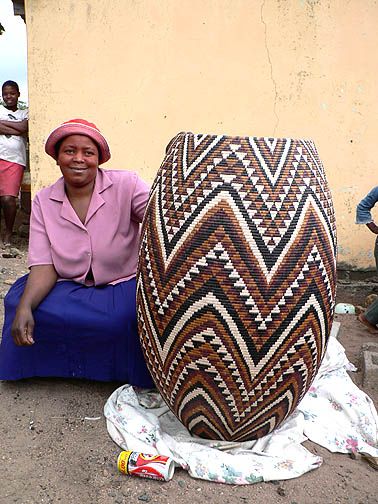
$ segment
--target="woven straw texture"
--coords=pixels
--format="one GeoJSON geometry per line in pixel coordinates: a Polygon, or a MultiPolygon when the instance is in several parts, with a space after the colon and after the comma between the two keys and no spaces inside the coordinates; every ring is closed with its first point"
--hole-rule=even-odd
{"type": "Polygon", "coordinates": [[[323,357],[332,322],[336,277],[336,241],[334,211],[322,164],[312,141],[281,138],[234,137],[180,133],[168,144],[166,155],[152,188],[143,226],[137,281],[137,296],[139,332],[147,363],[158,388],[170,408],[191,433],[206,438],[240,441],[256,439],[272,431],[292,412],[311,384],[323,357]]]}

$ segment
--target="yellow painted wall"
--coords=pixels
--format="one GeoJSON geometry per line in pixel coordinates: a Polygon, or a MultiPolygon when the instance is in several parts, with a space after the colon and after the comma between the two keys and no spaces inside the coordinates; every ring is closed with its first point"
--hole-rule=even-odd
{"type": "Polygon", "coordinates": [[[337,219],[340,266],[362,269],[374,266],[372,253],[374,237],[365,227],[354,225],[356,204],[377,181],[373,173],[376,167],[378,44],[378,2],[374,0],[73,0],[25,0],[28,41],[31,164],[33,192],[55,181],[59,174],[58,169],[43,151],[44,140],[50,130],[63,121],[75,117],[84,117],[96,123],[107,137],[112,148],[112,158],[105,167],[136,170],[148,181],[152,181],[162,159],[166,144],[178,131],[189,130],[198,133],[222,133],[233,135],[312,137],[315,141],[326,169],[333,195],[337,219]]]}

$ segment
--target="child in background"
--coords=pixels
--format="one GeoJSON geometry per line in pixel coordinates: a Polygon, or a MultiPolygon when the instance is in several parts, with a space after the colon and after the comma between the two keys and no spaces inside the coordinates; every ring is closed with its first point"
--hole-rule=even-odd
{"type": "Polygon", "coordinates": [[[2,245],[0,237],[0,244],[4,247],[10,245],[17,209],[16,201],[18,196],[26,163],[26,138],[28,130],[28,109],[20,110],[18,107],[18,101],[20,94],[18,84],[13,81],[5,81],[2,86],[2,98],[5,105],[0,105],[0,206],[3,212],[5,224],[5,231],[2,245]]]}

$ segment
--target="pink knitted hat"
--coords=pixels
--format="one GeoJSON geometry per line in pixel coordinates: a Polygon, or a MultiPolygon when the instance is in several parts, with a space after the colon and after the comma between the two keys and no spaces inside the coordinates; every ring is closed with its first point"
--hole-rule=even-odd
{"type": "Polygon", "coordinates": [[[111,156],[109,146],[105,138],[95,124],[89,122],[83,119],[72,119],[63,123],[52,131],[47,138],[45,145],[45,152],[56,160],[57,156],[55,149],[56,143],[68,136],[77,134],[86,136],[92,139],[97,144],[99,151],[99,165],[109,160],[111,156]]]}

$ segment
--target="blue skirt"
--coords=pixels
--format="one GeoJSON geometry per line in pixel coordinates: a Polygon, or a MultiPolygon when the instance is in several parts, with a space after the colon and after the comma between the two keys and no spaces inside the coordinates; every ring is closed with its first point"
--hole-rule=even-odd
{"type": "Polygon", "coordinates": [[[116,284],[97,287],[87,287],[72,281],[59,281],[33,313],[35,322],[34,335],[35,343],[31,346],[20,347],[15,345],[11,333],[11,327],[19,301],[23,293],[28,274],[17,280],[5,297],[5,319],[0,350],[0,380],[14,380],[32,377],[50,377],[81,378],[103,381],[119,381],[142,387],[149,388],[154,386],[151,376],[146,366],[137,332],[136,307],[136,283],[135,279],[116,284]]]}

